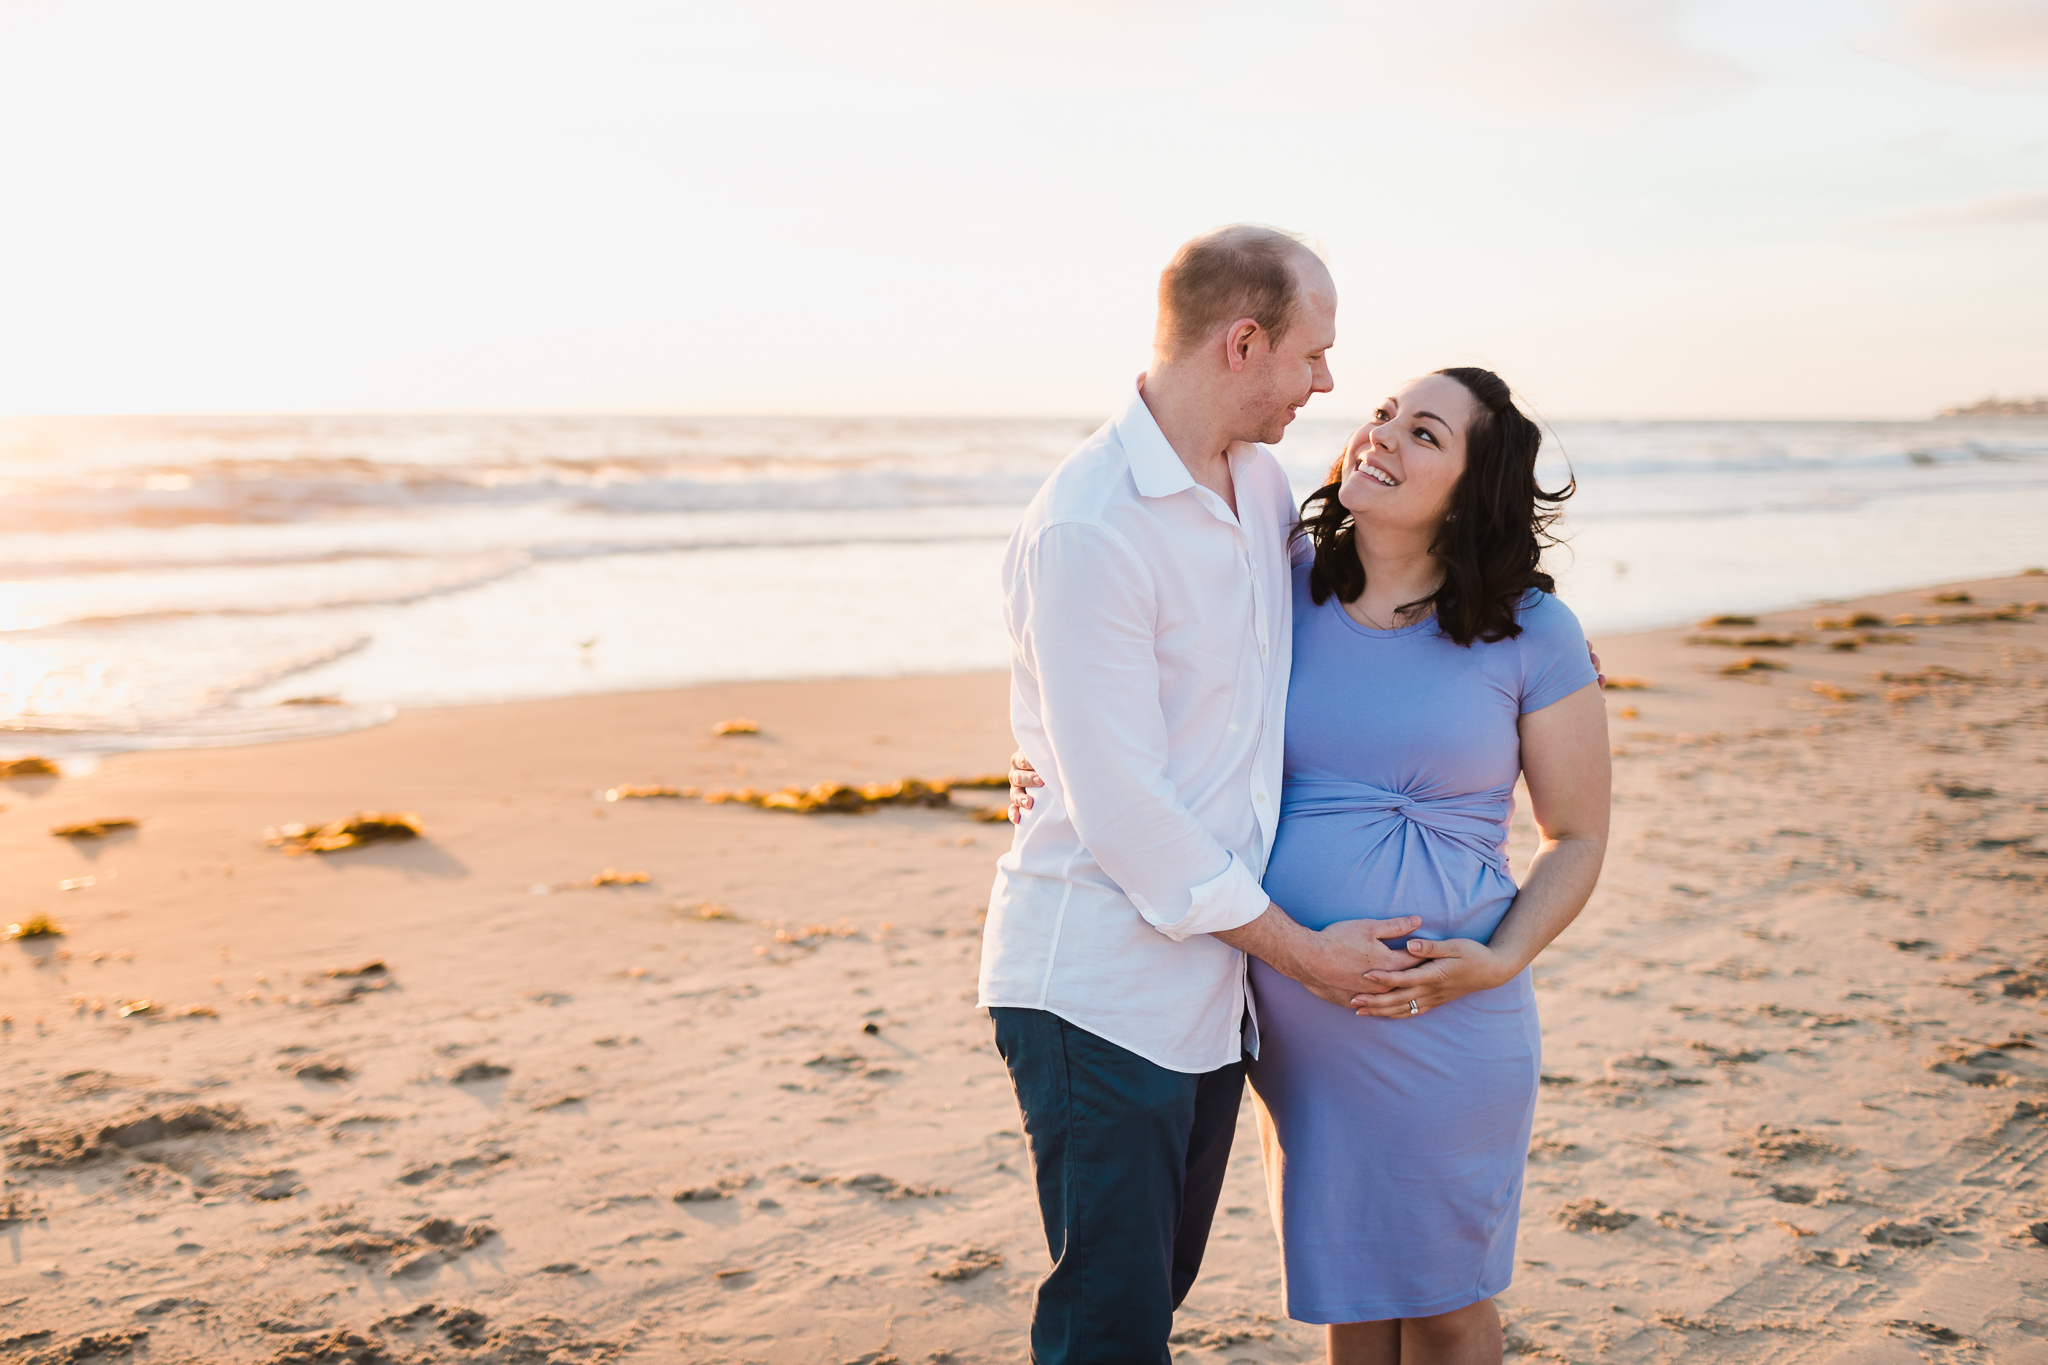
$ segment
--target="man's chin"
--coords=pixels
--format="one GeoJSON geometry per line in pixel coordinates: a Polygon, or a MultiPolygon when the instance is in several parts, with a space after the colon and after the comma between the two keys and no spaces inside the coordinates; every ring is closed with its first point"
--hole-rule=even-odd
{"type": "Polygon", "coordinates": [[[1288,427],[1297,415],[1290,409],[1272,420],[1267,429],[1262,432],[1258,439],[1263,443],[1274,444],[1282,440],[1288,427]]]}

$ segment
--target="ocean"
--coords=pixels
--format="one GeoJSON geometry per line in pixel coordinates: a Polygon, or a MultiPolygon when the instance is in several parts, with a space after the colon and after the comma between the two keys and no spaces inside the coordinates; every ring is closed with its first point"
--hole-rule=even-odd
{"type": "MultiPolygon", "coordinates": [[[[394,416],[0,419],[0,757],[37,753],[77,761],[124,749],[251,742],[332,732],[386,720],[399,709],[746,680],[933,673],[1004,666],[998,575],[1003,543],[1033,490],[1097,420],[394,416]]],[[[1548,565],[1593,637],[1721,612],[1781,608],[1960,578],[2006,574],[2048,561],[2048,418],[1990,417],[1904,422],[1557,422],[1544,474],[1580,481],[1548,565]]],[[[1353,424],[1304,417],[1278,451],[1299,495],[1313,490],[1353,424]]]]}

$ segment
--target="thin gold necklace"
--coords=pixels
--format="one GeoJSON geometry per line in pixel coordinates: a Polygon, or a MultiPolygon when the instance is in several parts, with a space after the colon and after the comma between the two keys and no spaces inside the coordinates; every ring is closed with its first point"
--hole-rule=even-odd
{"type": "MultiPolygon", "coordinates": [[[[1370,629],[1387,631],[1399,628],[1400,609],[1396,608],[1393,619],[1388,625],[1383,626],[1376,623],[1365,611],[1362,605],[1363,592],[1360,598],[1344,605],[1348,613],[1355,607],[1354,618],[1370,629]]],[[[1415,624],[1426,618],[1429,612],[1426,608],[1411,624],[1415,624]]],[[[1441,580],[1427,596],[1432,597],[1442,588],[1441,580]]]]}

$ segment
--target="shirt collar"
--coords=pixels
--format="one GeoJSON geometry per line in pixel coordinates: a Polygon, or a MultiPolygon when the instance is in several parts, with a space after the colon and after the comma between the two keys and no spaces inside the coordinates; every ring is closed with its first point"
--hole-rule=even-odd
{"type": "Polygon", "coordinates": [[[1128,404],[1115,420],[1115,427],[1139,493],[1147,497],[1163,497],[1194,487],[1195,483],[1185,464],[1170,444],[1144,401],[1141,377],[1133,387],[1128,404]]]}

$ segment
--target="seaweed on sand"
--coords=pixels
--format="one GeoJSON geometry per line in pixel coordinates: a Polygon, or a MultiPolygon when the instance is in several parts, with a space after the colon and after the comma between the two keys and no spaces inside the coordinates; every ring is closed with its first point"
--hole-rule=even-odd
{"type": "MultiPolygon", "coordinates": [[[[947,781],[931,782],[915,777],[906,777],[897,781],[855,785],[823,781],[807,789],[793,786],[767,793],[750,788],[708,791],[704,796],[705,804],[743,804],[766,810],[808,814],[827,813],[862,814],[882,806],[941,808],[952,806],[950,788],[960,784],[947,781]]],[[[977,785],[992,779],[975,779],[977,785]]]]}
{"type": "Polygon", "coordinates": [[[322,825],[288,824],[266,831],[266,843],[274,847],[283,847],[288,854],[329,853],[377,842],[416,839],[424,835],[418,814],[402,812],[359,812],[349,817],[322,825]]]}
{"type": "Polygon", "coordinates": [[[51,829],[52,836],[73,839],[96,839],[105,837],[114,830],[138,828],[139,820],[127,817],[112,817],[57,826],[51,829]]]}
{"type": "Polygon", "coordinates": [[[9,924],[4,937],[11,939],[32,939],[63,936],[66,931],[46,914],[38,912],[19,922],[9,924]]]}

